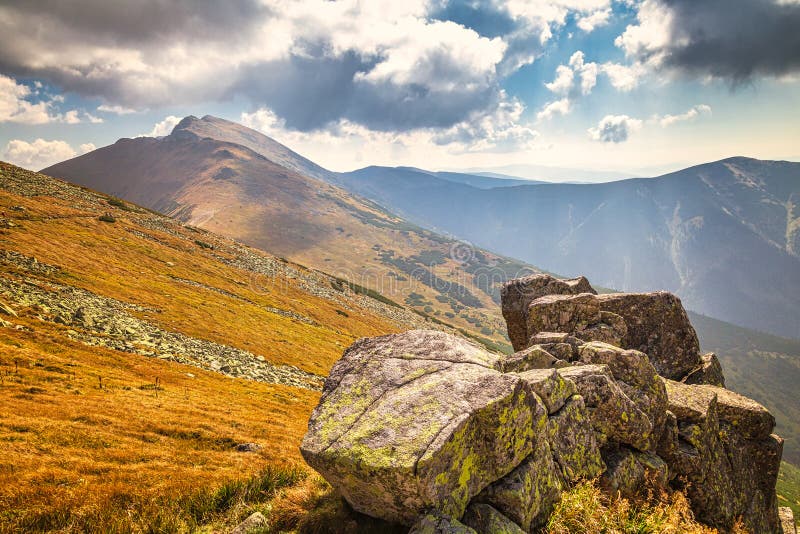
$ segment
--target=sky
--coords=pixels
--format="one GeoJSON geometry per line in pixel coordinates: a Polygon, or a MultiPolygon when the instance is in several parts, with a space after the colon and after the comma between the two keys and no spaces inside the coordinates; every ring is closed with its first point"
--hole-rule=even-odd
{"type": "Polygon", "coordinates": [[[768,159],[800,159],[800,0],[422,0],[384,1],[144,0],[126,3],[103,0],[0,0],[0,158],[34,170],[112,143],[122,137],[167,135],[182,116],[212,114],[258,129],[331,170],[344,171],[370,165],[408,165],[431,169],[527,170],[547,166],[645,176],[737,155],[768,159]]]}

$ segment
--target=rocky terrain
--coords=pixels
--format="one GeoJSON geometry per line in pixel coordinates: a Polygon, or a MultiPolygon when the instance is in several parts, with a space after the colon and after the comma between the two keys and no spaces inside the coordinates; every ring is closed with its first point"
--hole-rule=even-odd
{"type": "Polygon", "coordinates": [[[605,490],[630,495],[649,490],[685,490],[697,519],[723,532],[739,529],[760,533],[795,532],[790,508],[778,508],[775,489],[784,441],[773,433],[775,418],[760,404],[725,388],[721,366],[714,354],[701,354],[696,334],[679,299],[668,293],[597,295],[586,279],[560,280],[544,274],[508,282],[503,290],[503,311],[516,352],[509,356],[496,354],[443,332],[420,330],[359,340],[347,350],[326,379],[320,403],[312,414],[300,452],[344,497],[357,512],[408,526],[416,533],[533,532],[544,524],[562,492],[578,481],[598,477],[605,490]]]}

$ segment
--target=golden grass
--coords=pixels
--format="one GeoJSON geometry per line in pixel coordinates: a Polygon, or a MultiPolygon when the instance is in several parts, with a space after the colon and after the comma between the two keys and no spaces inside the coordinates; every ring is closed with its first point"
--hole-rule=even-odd
{"type": "Polygon", "coordinates": [[[88,347],[65,340],[58,330],[43,323],[21,321],[35,332],[0,331],[2,385],[0,389],[0,441],[3,452],[0,462],[0,531],[29,530],[41,527],[83,530],[86,525],[111,528],[110,520],[120,521],[119,529],[140,523],[142,513],[153,513],[159,500],[176,502],[240,479],[251,477],[272,464],[292,465],[301,463],[298,448],[310,410],[318,398],[317,392],[235,379],[165,361],[88,347]],[[234,444],[253,441],[264,447],[256,453],[237,453],[234,444]],[[157,379],[161,389],[152,388],[157,379]]]}
{"type": "Polygon", "coordinates": [[[652,492],[634,500],[606,494],[593,482],[582,482],[563,494],[561,500],[556,506],[543,532],[551,534],[711,534],[718,531],[696,522],[684,492],[674,492],[670,494],[652,492]]]}
{"type": "Polygon", "coordinates": [[[211,255],[221,251],[207,251],[193,244],[197,236],[185,229],[186,238],[180,239],[165,233],[136,227],[130,220],[131,214],[118,209],[116,224],[100,222],[90,213],[82,216],[64,202],[50,198],[22,198],[0,191],[0,209],[22,204],[29,208],[21,228],[13,230],[8,248],[63,268],[62,282],[106,296],[161,310],[161,314],[139,314],[164,328],[254,352],[274,363],[294,365],[310,372],[326,374],[343,350],[359,337],[371,336],[397,331],[397,326],[365,310],[348,311],[346,316],[338,314],[336,304],[305,292],[293,281],[260,276],[225,265],[211,255]],[[305,324],[267,311],[267,307],[290,310],[310,318],[322,326],[305,324]],[[190,280],[239,296],[235,298],[214,291],[186,284],[172,277],[190,280]],[[160,243],[138,238],[125,229],[135,229],[156,237],[160,243]]]}

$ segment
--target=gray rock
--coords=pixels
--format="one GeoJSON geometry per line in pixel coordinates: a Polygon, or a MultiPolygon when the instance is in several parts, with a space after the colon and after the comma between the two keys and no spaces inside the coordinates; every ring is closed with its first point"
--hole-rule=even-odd
{"type": "Polygon", "coordinates": [[[406,333],[360,340],[352,345],[334,366],[325,384],[320,403],[313,413],[301,449],[304,459],[335,486],[356,511],[394,522],[410,525],[425,511],[435,510],[448,517],[461,517],[470,499],[514,469],[533,451],[537,429],[546,426],[547,411],[525,380],[516,375],[499,373],[493,367],[498,357],[460,338],[436,331],[410,331],[406,333]]]}
{"type": "Polygon", "coordinates": [[[568,365],[568,362],[560,359],[551,354],[544,348],[538,345],[534,345],[500,360],[497,366],[498,370],[502,372],[519,372],[526,371],[530,369],[544,369],[560,367],[568,365]]]}
{"type": "Polygon", "coordinates": [[[638,451],[624,447],[607,451],[603,457],[608,468],[603,475],[601,481],[602,486],[628,497],[640,495],[649,488],[666,488],[668,481],[668,468],[666,463],[658,456],[652,453],[638,451]]]}
{"type": "Polygon", "coordinates": [[[704,384],[725,387],[725,381],[721,365],[715,353],[708,353],[701,356],[701,365],[696,368],[692,371],[681,381],[688,384],[704,384]]]}
{"type": "Polygon", "coordinates": [[[796,522],[795,521],[792,509],[788,507],[779,507],[778,512],[780,521],[781,529],[781,534],[797,534],[796,522]]]}
{"type": "Polygon", "coordinates": [[[596,438],[599,446],[603,446],[608,442],[626,444],[643,451],[654,448],[658,438],[653,434],[653,424],[647,415],[626,395],[613,378],[607,365],[580,365],[557,370],[559,374],[575,383],[579,394],[583,397],[590,414],[590,423],[597,433],[596,438]]]}
{"type": "Polygon", "coordinates": [[[573,395],[562,408],[548,419],[548,439],[554,459],[560,468],[562,479],[569,483],[574,483],[580,480],[591,480],[600,475],[607,468],[600,453],[590,419],[591,415],[580,395],[573,395]]]}
{"type": "Polygon", "coordinates": [[[515,523],[490,505],[482,503],[473,503],[468,508],[462,520],[464,524],[472,528],[477,532],[484,534],[525,534],[525,532],[515,523]]]}
{"type": "Polygon", "coordinates": [[[509,337],[516,352],[525,348],[531,335],[527,329],[528,309],[531,302],[544,295],[559,294],[567,294],[574,295],[582,293],[596,293],[586,278],[582,277],[574,279],[561,280],[545,274],[537,274],[509,281],[501,289],[502,312],[507,324],[509,337]]]}
{"type": "Polygon", "coordinates": [[[435,512],[431,512],[420,516],[410,529],[408,534],[479,534],[472,528],[450,517],[444,516],[435,512]]]}
{"type": "Polygon", "coordinates": [[[549,445],[546,432],[542,432],[534,452],[510,473],[488,487],[475,498],[476,502],[488,503],[513,521],[525,531],[530,532],[544,524],[558,501],[565,486],[560,474],[560,470],[554,461],[549,445]]]}
{"type": "Polygon", "coordinates": [[[242,522],[232,530],[230,534],[247,534],[256,530],[265,528],[268,526],[268,522],[265,516],[260,512],[255,512],[249,516],[242,522]]]}
{"type": "Polygon", "coordinates": [[[542,399],[550,415],[554,413],[562,408],[568,399],[572,397],[577,391],[574,383],[569,380],[564,379],[555,369],[535,369],[516,374],[528,383],[532,390],[542,399]]]}
{"type": "Polygon", "coordinates": [[[634,349],[646,353],[659,374],[667,378],[679,380],[701,364],[698,339],[679,298],[669,292],[655,292],[651,293],[620,293],[597,295],[601,309],[615,314],[623,318],[627,330],[620,346],[627,349],[634,349]]]}

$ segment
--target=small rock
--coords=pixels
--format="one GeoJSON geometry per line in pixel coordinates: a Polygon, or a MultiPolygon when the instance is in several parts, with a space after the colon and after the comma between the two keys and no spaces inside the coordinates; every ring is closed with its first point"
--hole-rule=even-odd
{"type": "Polygon", "coordinates": [[[796,522],[795,521],[792,509],[788,507],[779,507],[778,511],[781,527],[781,534],[797,534],[796,522]]]}
{"type": "Polygon", "coordinates": [[[575,384],[572,381],[564,379],[555,369],[534,369],[517,374],[530,385],[532,390],[541,398],[547,408],[549,414],[552,414],[561,409],[569,398],[573,396],[576,392],[575,384]]]}
{"type": "Polygon", "coordinates": [[[708,353],[701,356],[702,364],[690,373],[681,381],[688,384],[706,384],[716,386],[725,387],[724,377],[721,365],[715,353],[708,353]]]}
{"type": "Polygon", "coordinates": [[[413,525],[409,531],[409,534],[478,534],[475,530],[452,518],[435,513],[429,513],[420,517],[413,525]]]}
{"type": "Polygon", "coordinates": [[[268,522],[265,516],[260,512],[255,512],[249,516],[241,523],[232,530],[230,534],[247,534],[257,529],[263,529],[268,526],[268,522]]]}
{"type": "Polygon", "coordinates": [[[262,445],[255,443],[250,442],[248,443],[241,443],[236,445],[235,448],[238,452],[256,452],[262,449],[263,447],[262,445]]]}

